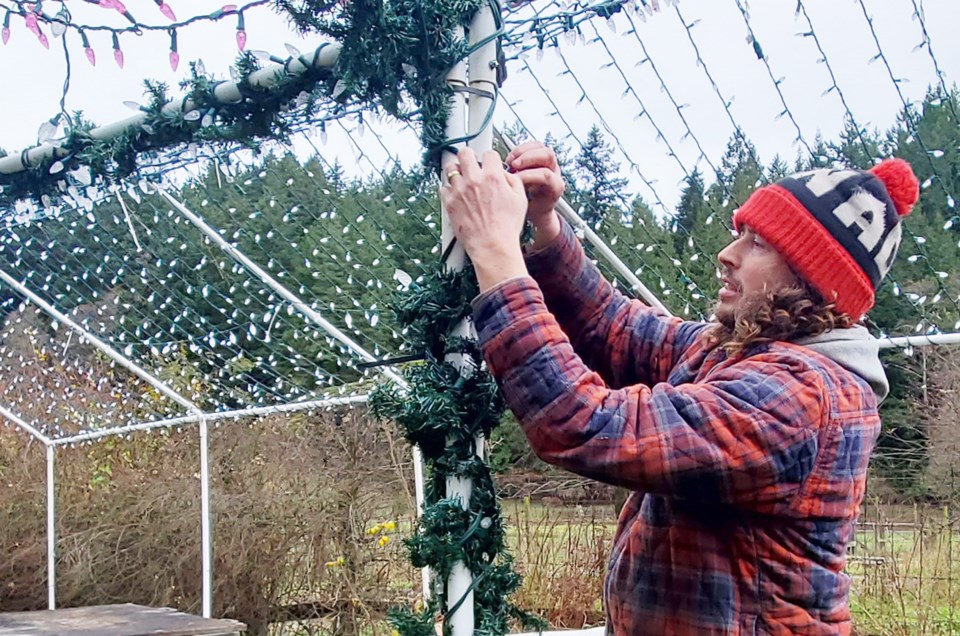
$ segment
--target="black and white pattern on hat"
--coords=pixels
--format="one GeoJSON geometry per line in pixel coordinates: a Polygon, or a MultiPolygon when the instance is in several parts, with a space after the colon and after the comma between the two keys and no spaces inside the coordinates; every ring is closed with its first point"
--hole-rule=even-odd
{"type": "Polygon", "coordinates": [[[892,201],[883,184],[878,178],[867,172],[845,169],[819,169],[800,173],[780,181],[779,185],[791,193],[821,224],[856,261],[876,289],[895,259],[902,235],[899,216],[892,201]]]}

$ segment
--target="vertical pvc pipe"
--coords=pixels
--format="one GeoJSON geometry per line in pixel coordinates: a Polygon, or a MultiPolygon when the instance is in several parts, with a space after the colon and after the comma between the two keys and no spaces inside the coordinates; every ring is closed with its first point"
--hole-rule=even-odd
{"type": "Polygon", "coordinates": [[[208,451],[209,443],[207,419],[202,416],[199,421],[200,453],[201,509],[201,540],[202,562],[202,617],[211,618],[212,614],[213,592],[212,551],[212,523],[210,507],[210,493],[209,456],[208,451]]]}
{"type": "MultiPolygon", "coordinates": [[[[477,47],[468,57],[469,73],[468,124],[472,136],[467,145],[479,156],[488,151],[493,149],[494,133],[492,110],[496,107],[497,96],[499,87],[497,81],[497,39],[492,39],[481,46],[477,46],[484,40],[493,36],[499,16],[495,16],[493,7],[489,4],[484,4],[476,13],[470,24],[468,40],[472,48],[477,47]]],[[[483,459],[485,441],[481,435],[476,438],[477,455],[483,459]]],[[[476,334],[472,327],[470,337],[475,338],[476,334]]]]}
{"type": "MultiPolygon", "coordinates": [[[[413,452],[416,508],[418,518],[422,516],[425,506],[425,486],[424,461],[419,446],[413,445],[413,452]]],[[[425,567],[420,570],[421,578],[421,585],[424,601],[430,600],[431,594],[431,577],[429,568],[425,567]]]]}
{"type": "MultiPolygon", "coordinates": [[[[447,618],[451,636],[473,636],[475,620],[472,586],[472,574],[461,560],[453,565],[447,584],[447,612],[459,603],[459,607],[452,614],[448,613],[447,618]]],[[[447,75],[446,81],[455,91],[452,98],[445,133],[448,140],[464,137],[466,130],[466,104],[463,89],[467,86],[466,63],[462,61],[456,64],[447,75]]],[[[472,485],[469,480],[450,477],[446,483],[446,497],[459,500],[464,509],[469,507],[472,485]]],[[[442,253],[446,253],[454,235],[446,210],[441,209],[441,222],[442,253]]],[[[463,248],[458,243],[449,255],[446,264],[447,268],[455,271],[463,268],[466,258],[463,248]]],[[[446,151],[441,159],[442,179],[447,180],[446,174],[456,165],[457,159],[452,153],[446,151]]],[[[460,355],[447,358],[465,373],[469,373],[472,363],[460,355]]],[[[454,331],[455,336],[468,336],[470,331],[466,322],[462,322],[454,331]]],[[[464,37],[462,31],[456,36],[464,37]]]]}
{"type": "MultiPolygon", "coordinates": [[[[469,57],[469,84],[470,88],[468,118],[472,138],[467,144],[479,155],[493,148],[494,131],[491,109],[495,108],[498,89],[497,79],[496,38],[471,53],[469,57]]],[[[469,42],[471,47],[476,46],[482,41],[492,36],[496,30],[496,19],[490,4],[485,4],[476,13],[469,27],[469,42]]]]}
{"type": "Polygon", "coordinates": [[[55,446],[48,444],[46,450],[47,521],[47,550],[48,572],[48,609],[52,610],[56,609],[56,545],[57,541],[56,530],[55,485],[55,446]]]}

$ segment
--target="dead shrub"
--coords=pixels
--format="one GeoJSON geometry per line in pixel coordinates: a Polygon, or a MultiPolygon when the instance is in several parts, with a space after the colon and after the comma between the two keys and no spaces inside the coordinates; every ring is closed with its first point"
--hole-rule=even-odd
{"type": "MultiPolygon", "coordinates": [[[[280,416],[229,423],[210,429],[210,459],[214,546],[214,613],[244,621],[252,634],[266,634],[269,624],[295,621],[321,633],[358,634],[381,622],[390,603],[412,603],[416,576],[401,554],[398,524],[408,529],[413,509],[408,451],[391,426],[373,421],[362,410],[280,416]]],[[[130,439],[110,438],[91,445],[57,449],[58,558],[57,569],[58,605],[71,606],[129,602],[200,612],[201,585],[199,443],[197,429],[139,434],[130,439]]],[[[43,448],[23,436],[4,433],[0,449],[0,551],[1,611],[46,608],[45,471],[43,448]]]]}

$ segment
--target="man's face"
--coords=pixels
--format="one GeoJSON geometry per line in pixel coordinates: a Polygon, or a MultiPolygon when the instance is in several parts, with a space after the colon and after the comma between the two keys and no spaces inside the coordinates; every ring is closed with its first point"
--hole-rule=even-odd
{"type": "Polygon", "coordinates": [[[797,278],[781,255],[771,246],[748,226],[742,226],[740,235],[718,254],[723,276],[723,286],[719,292],[719,302],[716,308],[716,316],[718,321],[725,324],[732,325],[744,300],[797,284],[797,278]]]}

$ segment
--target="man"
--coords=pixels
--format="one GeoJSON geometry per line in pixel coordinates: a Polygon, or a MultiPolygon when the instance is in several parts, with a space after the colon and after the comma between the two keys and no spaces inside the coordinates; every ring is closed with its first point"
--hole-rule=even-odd
{"type": "Polygon", "coordinates": [[[858,321],[873,304],[875,291],[895,256],[901,235],[900,220],[918,199],[918,182],[906,161],[887,160],[868,172],[819,170],[797,175],[756,191],[733,217],[740,236],[718,254],[724,277],[714,324],[691,323],[663,316],[614,290],[585,256],[572,231],[553,210],[564,189],[554,154],[538,142],[517,147],[507,158],[508,173],[495,153],[485,154],[482,168],[471,151],[463,150],[441,193],[457,236],[474,263],[482,294],[474,302],[474,319],[488,365],[537,454],[551,464],[634,491],[621,512],[604,592],[608,631],[615,634],[850,634],[851,628],[844,557],[864,493],[868,459],[880,428],[877,406],[888,390],[875,343],[858,321]],[[535,240],[525,256],[517,239],[527,217],[535,227],[535,240]]]}

